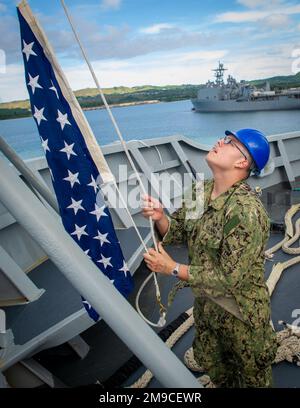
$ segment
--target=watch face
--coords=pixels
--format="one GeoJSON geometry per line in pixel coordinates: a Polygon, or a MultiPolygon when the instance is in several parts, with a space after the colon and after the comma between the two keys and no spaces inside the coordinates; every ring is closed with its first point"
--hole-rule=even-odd
{"type": "Polygon", "coordinates": [[[176,268],[172,271],[172,274],[175,276],[177,276],[179,271],[178,272],[178,267],[176,268]]]}

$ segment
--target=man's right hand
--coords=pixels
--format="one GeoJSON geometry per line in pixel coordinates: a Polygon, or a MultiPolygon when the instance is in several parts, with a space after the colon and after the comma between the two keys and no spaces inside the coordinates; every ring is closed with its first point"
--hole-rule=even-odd
{"type": "Polygon", "coordinates": [[[143,199],[142,208],[142,213],[145,218],[149,218],[152,217],[152,220],[157,222],[161,221],[165,214],[162,206],[160,202],[156,199],[148,195],[145,195],[141,198],[143,199]]]}

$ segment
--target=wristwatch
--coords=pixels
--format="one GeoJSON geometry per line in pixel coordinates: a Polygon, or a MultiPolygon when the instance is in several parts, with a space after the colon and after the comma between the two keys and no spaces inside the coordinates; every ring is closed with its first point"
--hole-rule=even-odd
{"type": "Polygon", "coordinates": [[[177,263],[171,274],[174,276],[178,277],[179,273],[179,269],[180,265],[181,264],[177,263]]]}

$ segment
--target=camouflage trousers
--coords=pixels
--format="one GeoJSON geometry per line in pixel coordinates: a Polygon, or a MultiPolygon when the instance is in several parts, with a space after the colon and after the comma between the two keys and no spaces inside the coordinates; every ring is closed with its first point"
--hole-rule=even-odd
{"type": "Polygon", "coordinates": [[[270,325],[265,323],[258,330],[252,329],[249,324],[244,323],[217,305],[208,300],[196,298],[194,305],[195,331],[195,336],[193,344],[194,357],[198,364],[204,368],[216,386],[230,388],[259,387],[272,387],[272,373],[271,364],[275,357],[277,348],[276,337],[270,325]]]}

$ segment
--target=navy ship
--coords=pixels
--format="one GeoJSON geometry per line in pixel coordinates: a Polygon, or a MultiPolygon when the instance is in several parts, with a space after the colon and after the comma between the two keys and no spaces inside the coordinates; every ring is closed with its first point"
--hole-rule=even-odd
{"type": "Polygon", "coordinates": [[[200,88],[196,99],[191,100],[195,111],[202,112],[224,112],[247,111],[278,110],[287,110],[300,109],[300,88],[294,88],[277,91],[271,89],[268,81],[264,88],[258,89],[253,85],[243,80],[239,82],[229,74],[226,84],[224,80],[224,72],[227,70],[221,62],[219,62],[218,68],[214,69],[215,75],[215,81],[208,81],[205,86],[200,88]]]}

